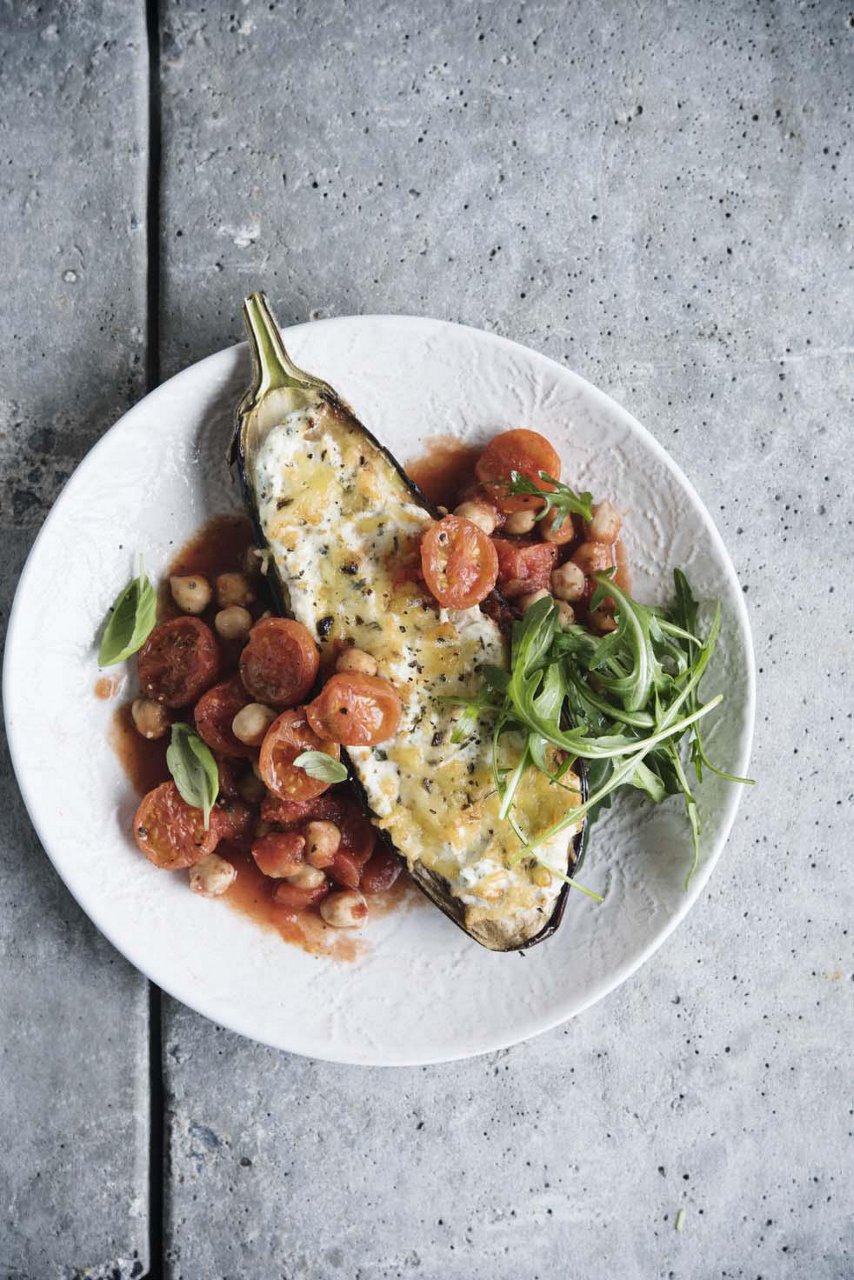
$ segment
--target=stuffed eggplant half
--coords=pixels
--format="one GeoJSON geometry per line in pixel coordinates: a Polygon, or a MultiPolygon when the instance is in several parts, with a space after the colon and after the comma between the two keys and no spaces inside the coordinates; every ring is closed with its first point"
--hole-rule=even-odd
{"type": "MultiPolygon", "coordinates": [[[[509,652],[500,626],[479,607],[448,611],[431,598],[417,574],[419,543],[439,514],[327,384],[299,370],[289,359],[264,295],[253,294],[244,308],[255,370],[254,384],[238,407],[235,452],[245,496],[267,564],[268,577],[279,611],[300,621],[318,640],[323,671],[344,643],[354,645],[374,659],[379,675],[392,683],[402,699],[402,713],[396,732],[380,746],[349,746],[346,755],[370,816],[430,899],[482,946],[499,951],[522,949],[549,936],[561,921],[567,889],[564,877],[579,865],[584,835],[581,821],[538,849],[537,859],[517,860],[521,844],[513,823],[499,815],[500,801],[495,787],[490,727],[483,723],[464,733],[457,731],[461,712],[451,695],[470,697],[477,692],[486,663],[507,668],[509,652]]],[[[557,786],[539,769],[528,768],[514,798],[515,826],[526,832],[542,832],[559,822],[586,794],[585,778],[569,771],[557,786]]],[[[512,735],[503,737],[504,767],[514,768],[512,735]]]]}

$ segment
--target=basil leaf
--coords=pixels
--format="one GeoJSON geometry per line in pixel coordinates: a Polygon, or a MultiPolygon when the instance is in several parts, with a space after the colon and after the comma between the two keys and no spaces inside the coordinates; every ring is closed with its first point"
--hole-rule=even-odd
{"type": "Polygon", "coordinates": [[[331,784],[345,781],[348,776],[347,768],[339,761],[323,752],[315,751],[308,751],[302,753],[293,761],[294,765],[303,769],[309,776],[331,784]]]}
{"type": "Polygon", "coordinates": [[[205,829],[209,829],[211,809],[219,794],[219,774],[216,762],[209,748],[189,725],[181,722],[172,725],[171,741],[166,754],[167,765],[180,794],[187,804],[203,810],[205,829]]]}
{"type": "Polygon", "coordinates": [[[99,648],[98,663],[102,667],[118,664],[140,649],[155,626],[157,599],[155,590],[140,566],[140,572],[117,596],[107,620],[99,648]]]}

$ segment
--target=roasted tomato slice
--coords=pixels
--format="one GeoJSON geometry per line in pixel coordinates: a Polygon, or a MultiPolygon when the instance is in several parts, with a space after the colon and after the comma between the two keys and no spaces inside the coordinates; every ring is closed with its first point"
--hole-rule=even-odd
{"type": "Polygon", "coordinates": [[[294,766],[294,761],[302,752],[319,751],[340,759],[340,749],[337,743],[316,735],[307,722],[304,708],[287,710],[272,723],[261,746],[259,768],[262,779],[271,792],[282,800],[300,802],[310,800],[326,791],[330,784],[307,774],[302,768],[294,766]]]}
{"type": "Polygon", "coordinates": [[[365,865],[362,871],[360,886],[362,892],[369,895],[378,893],[388,889],[395,883],[401,873],[402,867],[399,859],[392,854],[388,849],[380,847],[371,857],[365,865]]]}
{"type": "Polygon", "coordinates": [[[239,663],[240,675],[244,685],[254,699],[268,706],[279,708],[291,707],[306,699],[316,679],[319,665],[318,648],[307,628],[292,619],[270,618],[261,621],[252,628],[248,642],[241,652],[239,663]]]}
{"type": "Polygon", "coordinates": [[[540,487],[546,489],[551,487],[541,479],[540,473],[544,472],[556,480],[560,479],[560,458],[548,440],[538,433],[527,429],[516,429],[499,434],[489,443],[476,464],[475,475],[501,511],[509,512],[542,506],[542,500],[534,495],[511,495],[507,488],[513,471],[527,477],[540,487]]]}
{"type": "Polygon", "coordinates": [[[240,679],[236,676],[211,688],[199,699],[194,711],[195,724],[200,736],[214,751],[224,756],[251,758],[255,753],[255,749],[239,741],[232,732],[232,723],[236,715],[250,700],[240,679]]]}
{"type": "Polygon", "coordinates": [[[513,542],[503,539],[493,539],[499,566],[498,585],[503,594],[510,599],[542,589],[549,589],[551,573],[555,566],[558,554],[558,546],[547,542],[528,543],[524,542],[513,542]]]}
{"type": "Polygon", "coordinates": [[[158,868],[173,870],[190,867],[215,850],[220,837],[213,815],[209,829],[205,831],[202,811],[187,804],[181,796],[174,782],[170,781],[162,784],[146,794],[136,812],[133,825],[134,835],[139,849],[158,868]]]}
{"type": "Polygon", "coordinates": [[[220,659],[216,639],[208,626],[196,617],[180,617],[156,627],[139,652],[138,665],[141,690],[143,696],[175,708],[186,706],[196,701],[215,680],[219,669],[220,659]]]}
{"type": "Polygon", "coordinates": [[[310,820],[315,816],[315,807],[318,802],[313,799],[306,801],[283,800],[278,797],[268,793],[263,799],[261,807],[261,819],[266,822],[284,827],[294,826],[310,820]]]}
{"type": "Polygon", "coordinates": [[[270,832],[252,843],[252,855],[257,865],[264,875],[276,878],[282,878],[295,874],[304,863],[305,838],[297,832],[270,832]]]}
{"type": "Polygon", "coordinates": [[[498,563],[492,543],[487,534],[471,521],[457,516],[446,516],[428,529],[421,540],[421,559],[422,573],[431,593],[443,607],[455,609],[469,608],[480,603],[494,588],[498,574],[498,563]]]}
{"type": "Polygon", "coordinates": [[[383,678],[355,672],[334,674],[328,681],[316,699],[306,707],[306,717],[311,728],[317,735],[348,746],[376,745],[390,738],[397,730],[401,713],[400,697],[391,683],[383,678]]]}
{"type": "Polygon", "coordinates": [[[362,870],[362,864],[350,853],[340,851],[335,854],[327,874],[338,884],[344,887],[355,889],[359,887],[362,870]]]}
{"type": "Polygon", "coordinates": [[[240,795],[238,784],[240,777],[240,770],[234,759],[221,757],[217,755],[216,760],[219,778],[219,795],[233,799],[240,795]]]}

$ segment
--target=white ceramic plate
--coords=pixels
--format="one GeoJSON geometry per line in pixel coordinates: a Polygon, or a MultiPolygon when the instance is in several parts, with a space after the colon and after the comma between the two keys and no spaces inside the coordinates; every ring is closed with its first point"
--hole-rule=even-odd
{"type": "MultiPolygon", "coordinates": [[[[704,834],[702,864],[685,892],[690,843],[684,814],[675,799],[653,810],[624,797],[594,830],[584,870],[584,882],[605,895],[604,906],[573,892],[557,935],[524,955],[487,953],[428,904],[388,915],[370,925],[361,958],[349,963],[310,956],[219,903],[192,895],[185,874],[159,872],[138,854],[129,831],[136,801],[107,740],[113,705],[96,699],[96,630],[139,550],[153,576],[207,517],[240,505],[224,461],[234,405],[250,377],[246,347],[216,353],[170,380],[120,419],[78,467],[44,525],[22,574],[10,622],[4,668],[4,697],[12,759],[32,821],[60,876],[95,923],[130,961],[173,996],[229,1028],[282,1049],[344,1063],[419,1064],[468,1056],[511,1044],[561,1023],[614,989],[655,951],[700,896],[733,822],[741,791],[710,776],[699,792],[704,834]]],[[[713,756],[731,771],[746,772],[752,731],[754,669],[748,621],[733,567],[710,517],[688,481],[647,431],[605,394],[551,360],[502,338],[444,322],[399,316],[332,319],[291,329],[285,339],[296,362],[334,384],[381,441],[404,461],[421,453],[430,437],[450,433],[475,442],[511,426],[533,426],[556,444],[571,482],[615,499],[626,512],[625,539],[636,595],[660,603],[669,597],[673,566],[684,567],[699,597],[723,601],[722,640],[703,692],[725,691],[727,705],[707,731],[713,756]]]]}

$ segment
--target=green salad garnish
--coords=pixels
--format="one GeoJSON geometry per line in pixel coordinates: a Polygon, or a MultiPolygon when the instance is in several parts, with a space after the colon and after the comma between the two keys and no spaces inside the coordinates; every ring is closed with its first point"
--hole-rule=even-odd
{"type": "Polygon", "coordinates": [[[655,804],[671,794],[682,794],[692,834],[693,856],[686,878],[687,886],[698,864],[700,827],[696,801],[680,751],[684,742],[699,783],[706,768],[733,782],[752,783],[724,772],[709,762],[698,723],[723,701],[721,693],[704,703],[698,689],[713,653],[720,629],[720,608],[717,604],[705,635],[699,635],[699,609],[683,572],[675,571],[675,601],[666,609],[640,604],[615,583],[612,571],[593,575],[597,585],[589,607],[595,610],[607,596],[614,600],[616,629],[599,637],[576,623],[561,631],[555,602],[547,597],[533,605],[512,628],[510,671],[485,667],[483,687],[474,698],[459,701],[463,710],[455,731],[459,739],[469,734],[484,715],[492,717],[492,760],[496,786],[501,797],[500,815],[513,824],[521,843],[514,862],[536,855],[537,848],[587,814],[589,822],[610,805],[614,792],[625,785],[637,789],[655,804]],[[513,796],[526,769],[532,765],[547,773],[557,786],[576,759],[586,761],[590,796],[550,829],[536,833],[520,831],[513,816],[513,796]],[[523,735],[524,746],[513,769],[503,767],[501,744],[505,734],[523,735]]]}

